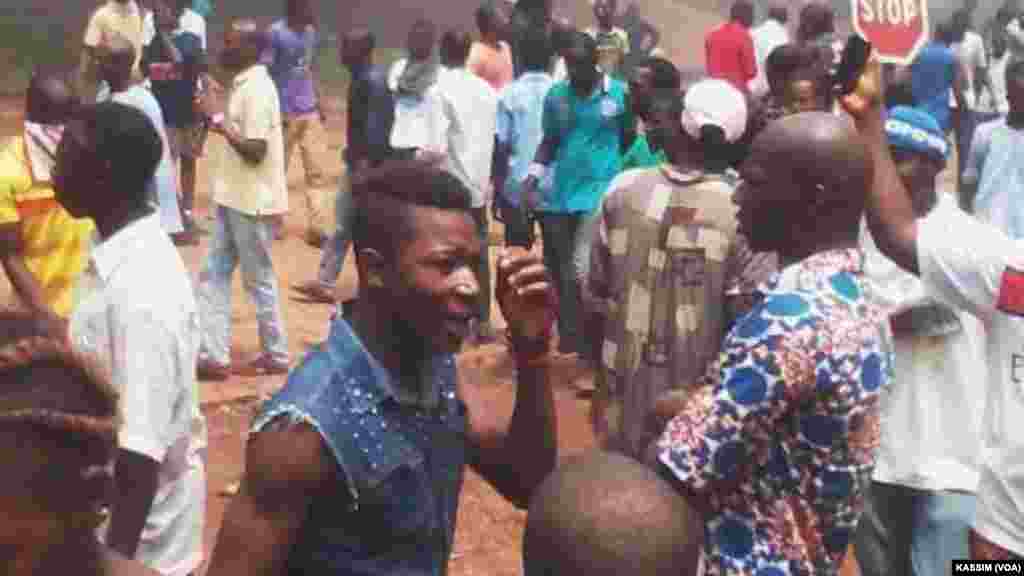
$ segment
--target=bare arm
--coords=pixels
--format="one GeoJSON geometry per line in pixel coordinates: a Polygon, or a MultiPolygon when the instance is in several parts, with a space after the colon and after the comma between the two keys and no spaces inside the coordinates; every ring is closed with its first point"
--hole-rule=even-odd
{"type": "Polygon", "coordinates": [[[884,114],[882,107],[884,96],[879,63],[873,59],[859,83],[856,92],[842,100],[844,107],[853,117],[868,149],[873,167],[873,175],[867,200],[867,220],[873,239],[881,252],[900,267],[915,275],[919,273],[917,257],[917,222],[914,215],[909,194],[903,184],[889,151],[884,126],[884,114]]]}
{"type": "MultiPolygon", "coordinates": [[[[228,508],[213,551],[209,575],[279,575],[285,573],[289,553],[308,514],[310,503],[328,487],[339,486],[336,469],[318,433],[308,425],[289,426],[283,423],[275,423],[250,439],[246,452],[246,474],[239,492],[228,508]]],[[[334,490],[341,498],[348,494],[344,489],[334,490]]]]}
{"type": "Polygon", "coordinates": [[[471,413],[469,432],[469,463],[507,499],[519,508],[526,508],[534,489],[554,468],[557,457],[554,398],[550,385],[550,370],[548,362],[527,362],[517,355],[516,360],[518,375],[515,404],[511,419],[506,424],[499,413],[492,411],[471,413]]]}
{"type": "Polygon", "coordinates": [[[554,399],[550,384],[549,339],[553,310],[552,288],[539,255],[527,253],[521,249],[511,249],[499,259],[497,299],[509,324],[513,342],[512,347],[518,373],[515,403],[511,419],[506,427],[499,414],[489,409],[470,411],[469,446],[469,461],[499,492],[518,507],[525,508],[536,486],[554,469],[557,459],[557,437],[554,399]]]}
{"type": "Polygon", "coordinates": [[[117,493],[113,501],[110,523],[106,544],[112,549],[128,558],[135,558],[140,538],[158,488],[159,463],[144,455],[128,450],[120,449],[116,465],[116,481],[117,493]]]}
{"type": "Polygon", "coordinates": [[[245,162],[255,165],[259,164],[265,159],[268,149],[268,141],[261,139],[245,139],[235,130],[227,126],[223,126],[219,131],[225,138],[231,147],[242,157],[245,162]]]}
{"type": "Polygon", "coordinates": [[[43,288],[35,277],[28,269],[24,263],[23,254],[24,249],[21,234],[21,223],[13,223],[0,224],[0,260],[13,288],[19,297],[32,311],[46,315],[52,315],[53,311],[47,303],[43,288]]]}

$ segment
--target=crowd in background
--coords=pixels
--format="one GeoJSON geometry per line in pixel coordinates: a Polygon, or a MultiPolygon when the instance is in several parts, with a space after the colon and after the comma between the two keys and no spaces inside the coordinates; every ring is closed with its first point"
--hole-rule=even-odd
{"type": "Polygon", "coordinates": [[[89,19],[77,72],[38,69],[26,93],[24,129],[0,150],[0,259],[23,310],[0,314],[0,442],[11,473],[0,482],[0,503],[12,528],[0,531],[12,573],[198,574],[203,562],[208,440],[197,384],[244,374],[288,377],[283,387],[261,406],[248,433],[245,474],[212,550],[209,574],[446,574],[466,464],[528,514],[522,556],[525,574],[840,574],[950,574],[955,558],[1019,560],[1024,556],[1020,337],[1024,331],[1020,137],[1024,117],[1024,17],[1010,1],[987,27],[975,29],[973,1],[941,23],[909,67],[883,67],[872,59],[852,93],[842,93],[837,72],[843,46],[829,5],[771,3],[760,20],[753,1],[735,0],[724,23],[706,32],[702,71],[680,70],[660,47],[660,35],[633,4],[594,0],[592,27],[554,16],[550,0],[486,0],[474,13],[475,31],[420,18],[410,27],[401,59],[377,65],[375,25],[343,31],[338,57],[350,74],[342,176],[337,191],[327,188],[325,107],[317,70],[323,32],[311,0],[284,0],[284,16],[266,28],[247,16],[230,20],[220,54],[210,54],[206,34],[213,5],[185,0],[108,0],[89,19]],[[329,336],[296,364],[290,356],[273,249],[289,210],[287,168],[298,149],[304,174],[302,240],[322,252],[319,269],[290,289],[331,309],[329,336]],[[601,451],[559,463],[552,365],[555,357],[576,358],[596,374],[590,417],[601,451]],[[512,419],[463,402],[454,358],[464,345],[504,345],[516,366],[512,419]],[[232,351],[231,279],[238,267],[256,311],[261,352],[243,362],[232,351]],[[338,304],[335,287],[351,250],[359,282],[355,298],[338,304]],[[174,246],[197,245],[207,235],[206,257],[195,283],[174,246]],[[209,217],[196,216],[198,161],[206,163],[209,217]],[[493,221],[503,223],[501,247],[490,248],[493,221]],[[503,334],[491,323],[495,302],[506,324],[503,334]]]}

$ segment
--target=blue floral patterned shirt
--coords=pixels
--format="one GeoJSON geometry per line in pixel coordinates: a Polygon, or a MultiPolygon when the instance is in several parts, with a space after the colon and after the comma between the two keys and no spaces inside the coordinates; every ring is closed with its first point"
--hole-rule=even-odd
{"type": "Polygon", "coordinates": [[[879,392],[889,379],[891,360],[883,341],[884,315],[863,272],[863,256],[857,249],[823,252],[784,269],[761,288],[762,301],[727,334],[718,362],[712,365],[704,385],[692,396],[686,408],[668,426],[658,444],[659,461],[713,510],[706,518],[704,561],[708,575],[749,575],[764,576],[837,574],[861,513],[865,489],[869,484],[879,442],[879,392]]]}

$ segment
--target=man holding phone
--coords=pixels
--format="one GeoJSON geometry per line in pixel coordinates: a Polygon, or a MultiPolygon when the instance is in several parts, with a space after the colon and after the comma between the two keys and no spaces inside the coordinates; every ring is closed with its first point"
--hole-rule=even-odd
{"type": "Polygon", "coordinates": [[[275,217],[287,212],[287,193],[284,165],[284,141],[278,93],[265,66],[259,63],[260,52],[265,48],[266,37],[253,20],[238,20],[230,25],[221,57],[222,66],[235,72],[226,115],[217,113],[205,102],[206,113],[211,119],[212,129],[224,137],[211,151],[211,190],[216,209],[214,237],[200,276],[198,296],[202,326],[202,344],[199,363],[199,378],[224,381],[230,374],[231,281],[235,268],[240,264],[245,286],[255,304],[263,353],[248,366],[256,374],[286,374],[288,369],[289,354],[280,304],[278,284],[270,253],[275,217]]]}

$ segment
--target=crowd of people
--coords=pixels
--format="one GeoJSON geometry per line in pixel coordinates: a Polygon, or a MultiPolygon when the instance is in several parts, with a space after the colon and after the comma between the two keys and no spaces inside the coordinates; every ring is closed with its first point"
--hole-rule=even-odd
{"type": "Polygon", "coordinates": [[[336,194],[325,185],[325,112],[317,73],[322,31],[310,0],[284,0],[284,17],[265,28],[249,17],[230,20],[218,58],[208,55],[206,32],[212,5],[188,0],[107,0],[91,14],[79,70],[37,69],[27,90],[23,131],[0,149],[0,258],[20,306],[0,314],[0,441],[9,472],[0,482],[0,506],[12,521],[0,534],[11,574],[197,574],[203,564],[208,439],[197,384],[242,374],[288,376],[284,386],[260,407],[248,432],[244,475],[211,552],[208,574],[445,574],[467,463],[527,517],[522,556],[524,574],[829,575],[851,566],[866,576],[950,574],[954,559],[1024,560],[1024,400],[1020,388],[1024,272],[1017,190],[1024,182],[1014,151],[1024,119],[1024,17],[1008,2],[983,35],[973,30],[974,1],[942,23],[908,68],[884,67],[872,58],[851,94],[839,92],[835,69],[843,49],[829,5],[809,1],[791,24],[789,3],[773,3],[760,24],[752,1],[735,0],[727,21],[706,33],[703,71],[680,70],[660,49],[657,29],[615,0],[593,0],[594,25],[581,29],[554,15],[550,0],[485,1],[475,13],[476,32],[420,19],[408,31],[404,57],[387,66],[376,64],[377,35],[369,28],[342,30],[339,58],[350,73],[343,172],[336,194]],[[304,243],[322,250],[317,276],[290,288],[315,302],[333,305],[327,339],[292,364],[272,252],[288,210],[287,165],[298,147],[304,171],[304,243]],[[590,418],[600,450],[559,462],[553,358],[575,356],[596,373],[590,418]],[[455,357],[467,345],[503,343],[514,362],[516,386],[511,420],[462,399],[455,357]],[[238,266],[256,308],[262,352],[239,367],[231,359],[231,282],[238,266]],[[205,261],[195,284],[175,246],[195,244],[210,235],[205,261]],[[338,304],[334,288],[351,249],[358,278],[357,297],[338,304]],[[198,160],[209,163],[210,221],[194,214],[198,160]],[[491,221],[505,224],[492,273],[491,221]],[[507,325],[501,334],[491,322],[493,302],[507,325]]]}

